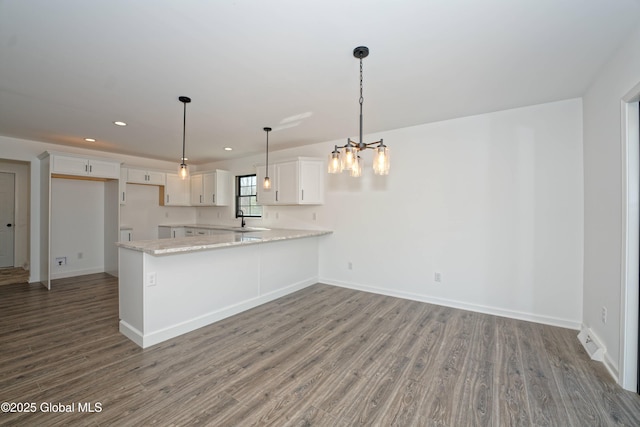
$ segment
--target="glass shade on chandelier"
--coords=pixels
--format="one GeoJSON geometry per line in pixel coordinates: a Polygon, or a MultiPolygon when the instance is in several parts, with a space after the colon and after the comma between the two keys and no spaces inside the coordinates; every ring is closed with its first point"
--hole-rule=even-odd
{"type": "Polygon", "coordinates": [[[329,154],[328,167],[328,173],[338,173],[342,172],[342,166],[341,162],[340,153],[337,146],[336,146],[333,152],[329,154]]]}
{"type": "Polygon", "coordinates": [[[358,177],[362,175],[362,159],[359,154],[365,150],[370,149],[374,150],[373,169],[375,174],[380,175],[388,175],[390,166],[389,150],[384,144],[382,139],[376,142],[368,143],[363,143],[363,63],[362,59],[369,55],[369,49],[364,46],[359,46],[353,50],[353,56],[360,59],[360,94],[359,103],[360,107],[359,128],[359,142],[357,143],[348,138],[344,146],[335,146],[334,150],[329,154],[328,163],[328,173],[334,174],[346,171],[353,177],[358,177]]]}
{"type": "Polygon", "coordinates": [[[389,150],[381,141],[380,145],[376,148],[373,161],[373,165],[374,173],[378,175],[389,175],[390,161],[389,150]]]}
{"type": "Polygon", "coordinates": [[[360,177],[362,174],[362,159],[356,154],[351,167],[350,172],[350,176],[353,177],[360,177]]]}
{"type": "Polygon", "coordinates": [[[366,149],[370,149],[374,150],[373,163],[373,170],[376,175],[388,175],[390,167],[390,152],[382,140],[374,143],[357,145],[350,141],[343,147],[335,146],[334,150],[329,154],[328,163],[328,173],[335,174],[347,171],[353,177],[360,177],[362,174],[363,160],[359,154],[366,149]],[[362,148],[357,147],[362,146],[362,148]]]}

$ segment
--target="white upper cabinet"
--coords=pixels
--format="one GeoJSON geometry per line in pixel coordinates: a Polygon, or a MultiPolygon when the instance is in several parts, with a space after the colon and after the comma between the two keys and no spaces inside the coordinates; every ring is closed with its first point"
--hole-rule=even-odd
{"type": "Polygon", "coordinates": [[[127,182],[137,184],[161,185],[165,185],[166,178],[166,174],[162,172],[147,170],[137,169],[133,169],[129,168],[127,176],[127,182]]]}
{"type": "Polygon", "coordinates": [[[190,206],[190,202],[189,198],[190,194],[190,181],[187,179],[182,179],[178,174],[166,173],[166,182],[164,194],[164,206],[190,206]]]}
{"type": "Polygon", "coordinates": [[[300,186],[299,173],[299,161],[287,162],[279,163],[275,165],[275,195],[276,203],[279,204],[290,205],[299,204],[299,190],[300,186]]]}
{"type": "Polygon", "coordinates": [[[119,187],[119,194],[120,204],[122,205],[126,205],[126,189],[127,173],[127,169],[125,168],[121,168],[120,172],[119,187]]]}
{"type": "Polygon", "coordinates": [[[197,175],[190,175],[190,202],[192,206],[197,206],[205,204],[204,203],[203,186],[203,174],[197,175]]]}
{"type": "Polygon", "coordinates": [[[53,154],[50,155],[51,163],[51,173],[81,176],[88,176],[96,178],[104,178],[119,179],[120,175],[120,162],[99,159],[67,155],[53,154]]]}
{"type": "Polygon", "coordinates": [[[269,166],[269,174],[272,184],[272,188],[269,192],[262,189],[262,184],[265,174],[265,166],[256,166],[258,203],[262,205],[318,205],[324,203],[324,160],[315,158],[300,157],[294,160],[278,162],[269,166]]]}
{"type": "Polygon", "coordinates": [[[214,171],[191,175],[191,206],[228,206],[231,202],[230,173],[224,170],[216,170],[214,171]]]}
{"type": "Polygon", "coordinates": [[[300,204],[304,204],[317,205],[324,204],[324,184],[326,173],[326,167],[323,159],[299,160],[299,180],[300,184],[299,201],[300,204]]]}

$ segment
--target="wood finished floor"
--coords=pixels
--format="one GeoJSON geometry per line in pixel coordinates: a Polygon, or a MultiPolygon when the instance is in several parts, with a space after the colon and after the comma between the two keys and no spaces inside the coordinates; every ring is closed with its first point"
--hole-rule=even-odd
{"type": "Polygon", "coordinates": [[[117,279],[103,274],[54,281],[52,292],[37,285],[9,285],[0,287],[0,402],[77,403],[72,413],[0,413],[0,425],[197,425],[230,426],[268,425],[369,426],[492,426],[525,425],[575,426],[640,425],[640,397],[617,386],[601,364],[590,360],[577,341],[574,331],[318,284],[249,311],[142,351],[118,332],[117,279]],[[78,413],[78,402],[102,403],[101,413],[78,413]]]}

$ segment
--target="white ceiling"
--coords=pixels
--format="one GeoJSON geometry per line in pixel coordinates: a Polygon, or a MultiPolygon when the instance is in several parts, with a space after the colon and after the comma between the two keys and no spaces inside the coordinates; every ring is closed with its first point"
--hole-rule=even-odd
{"type": "MultiPolygon", "coordinates": [[[[194,100],[187,107],[187,156],[194,165],[264,151],[264,126],[271,126],[270,147],[276,149],[358,136],[359,63],[352,55],[353,47],[366,44],[372,52],[364,61],[364,134],[458,117],[581,96],[600,69],[640,21],[640,0],[216,0],[92,0],[0,0],[0,135],[175,161],[181,157],[183,106],[177,97],[184,94],[194,100]],[[112,125],[117,119],[129,123],[125,128],[112,125]],[[97,139],[95,143],[84,142],[85,136],[97,139]]],[[[385,141],[391,148],[402,141],[385,141]]]]}

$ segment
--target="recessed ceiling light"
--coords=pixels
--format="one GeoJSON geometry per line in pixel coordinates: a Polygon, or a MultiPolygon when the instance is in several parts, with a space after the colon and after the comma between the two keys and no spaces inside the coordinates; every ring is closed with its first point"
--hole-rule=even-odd
{"type": "Polygon", "coordinates": [[[96,139],[92,138],[85,138],[84,140],[87,142],[96,142],[96,139]]]}
{"type": "Polygon", "coordinates": [[[234,150],[230,147],[225,147],[224,150],[227,151],[231,151],[234,150]]]}
{"type": "Polygon", "coordinates": [[[114,121],[113,123],[118,126],[127,126],[127,123],[126,123],[122,121],[114,121]]]}

